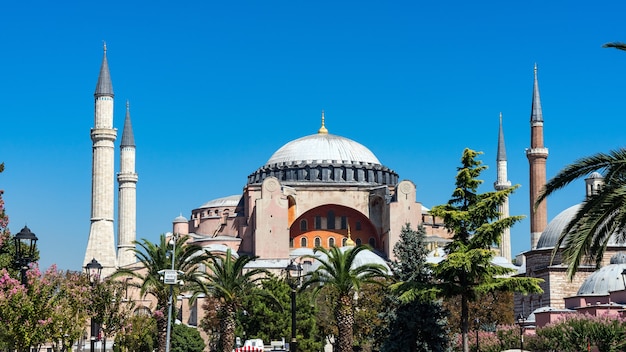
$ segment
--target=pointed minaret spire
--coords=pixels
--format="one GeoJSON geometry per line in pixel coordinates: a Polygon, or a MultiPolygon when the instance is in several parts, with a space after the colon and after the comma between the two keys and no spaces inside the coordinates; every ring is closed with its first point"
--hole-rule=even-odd
{"type": "Polygon", "coordinates": [[[130,115],[130,105],[128,100],[127,99],[126,106],[126,113],[123,131],[122,133],[121,144],[122,147],[127,146],[135,146],[134,136],[133,133],[130,115]]]}
{"type": "MultiPolygon", "coordinates": [[[[507,162],[504,138],[502,118],[502,113],[500,113],[499,120],[499,128],[497,152],[497,179],[494,185],[495,190],[498,191],[507,189],[511,187],[511,182],[507,180],[507,162]]],[[[500,252],[500,256],[505,257],[510,263],[512,259],[511,252],[510,228],[506,228],[501,235],[500,252]]],[[[509,200],[508,196],[503,203],[497,207],[500,214],[500,219],[509,218],[509,200]]]]}
{"type": "Polygon", "coordinates": [[[532,103],[530,123],[531,125],[531,146],[526,150],[526,154],[529,161],[530,169],[530,197],[531,249],[536,249],[541,234],[545,229],[547,225],[547,204],[545,199],[535,210],[535,202],[546,182],[546,162],[548,155],[548,149],[544,147],[543,126],[543,118],[539,92],[537,73],[537,64],[534,65],[534,79],[532,103]]]}
{"type": "Polygon", "coordinates": [[[321,115],[321,126],[319,130],[318,129],[318,134],[328,134],[328,131],[325,126],[325,117],[324,110],[322,110],[321,115]]]}
{"type": "Polygon", "coordinates": [[[107,96],[114,97],[113,88],[110,75],[107,58],[106,51],[107,53],[106,43],[105,41],[103,48],[104,53],[99,76],[95,92],[95,97],[103,96],[107,96]]]}
{"type": "Polygon", "coordinates": [[[113,127],[114,96],[108,67],[105,44],[104,53],[95,93],[95,103],[94,126],[91,130],[92,148],[92,187],[91,222],[89,236],[83,266],[87,264],[94,258],[103,266],[102,276],[106,277],[110,275],[116,270],[117,264],[115,247],[114,214],[115,177],[114,168],[114,144],[118,133],[113,127]]]}
{"type": "Polygon", "coordinates": [[[136,254],[133,249],[135,248],[134,242],[136,239],[136,186],[138,179],[135,169],[135,144],[130,115],[130,105],[127,100],[126,107],[126,114],[120,147],[120,171],[117,176],[118,184],[118,239],[117,254],[118,266],[123,267],[137,262],[136,254]]]}

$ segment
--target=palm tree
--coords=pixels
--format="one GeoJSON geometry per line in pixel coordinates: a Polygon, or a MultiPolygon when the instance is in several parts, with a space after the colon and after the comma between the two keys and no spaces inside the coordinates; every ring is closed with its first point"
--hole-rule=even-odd
{"type": "MultiPolygon", "coordinates": [[[[138,280],[132,280],[129,284],[139,288],[142,297],[149,295],[153,296],[157,302],[155,312],[158,334],[158,352],[166,351],[167,313],[170,290],[174,298],[182,291],[186,291],[190,287],[199,284],[196,272],[198,265],[207,258],[200,246],[193,244],[188,244],[189,236],[174,236],[174,268],[179,271],[178,279],[184,286],[164,284],[160,272],[162,270],[171,269],[172,265],[171,249],[169,250],[169,238],[162,233],[159,244],[155,244],[145,239],[133,242],[139,247],[133,249],[137,256],[141,269],[128,267],[120,268],[113,274],[111,278],[126,277],[131,277],[138,280]]],[[[175,317],[176,313],[171,315],[175,317]]]]}
{"type": "Polygon", "coordinates": [[[598,266],[601,261],[609,239],[613,235],[618,236],[617,240],[622,241],[626,240],[626,184],[626,149],[621,148],[607,153],[600,153],[579,159],[564,168],[545,185],[536,202],[535,207],[552,193],[566,186],[575,180],[585,177],[593,172],[600,171],[604,173],[604,184],[601,189],[587,197],[574,217],[563,230],[554,248],[553,257],[559,249],[563,247],[562,258],[564,263],[568,265],[568,277],[573,277],[582,261],[595,261],[598,266]]]}
{"type": "Polygon", "coordinates": [[[387,269],[381,264],[368,263],[356,266],[355,258],[360,252],[369,248],[365,245],[360,245],[343,251],[338,246],[327,249],[320,247],[315,248],[314,253],[321,252],[325,255],[325,259],[312,255],[303,257],[319,261],[320,265],[302,285],[302,289],[316,284],[314,293],[318,294],[322,287],[328,287],[339,297],[332,310],[337,324],[338,334],[336,345],[339,352],[347,352],[353,350],[354,301],[354,296],[364,284],[375,284],[380,285],[384,283],[383,279],[387,277],[387,269]]]}
{"type": "Polygon", "coordinates": [[[617,49],[626,51],[626,43],[618,42],[611,42],[603,45],[603,48],[615,48],[617,49]]]}
{"type": "Polygon", "coordinates": [[[267,279],[268,270],[257,268],[246,269],[245,266],[259,257],[241,255],[235,258],[230,249],[224,254],[208,254],[209,259],[206,272],[196,273],[201,283],[195,289],[194,298],[200,294],[204,294],[218,301],[217,306],[217,315],[220,320],[220,333],[218,345],[218,350],[224,352],[231,352],[234,344],[237,312],[241,310],[244,297],[252,295],[271,296],[267,291],[257,289],[259,281],[267,279]]]}

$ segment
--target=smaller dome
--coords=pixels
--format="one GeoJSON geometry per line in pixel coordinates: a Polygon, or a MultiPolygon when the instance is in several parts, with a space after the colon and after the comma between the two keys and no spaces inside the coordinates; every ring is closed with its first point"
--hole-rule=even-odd
{"type": "Polygon", "coordinates": [[[587,179],[604,179],[603,175],[598,172],[595,172],[591,173],[587,179]]]}
{"type": "Polygon", "coordinates": [[[612,256],[610,259],[610,264],[626,264],[626,252],[622,252],[620,251],[612,256]]]}
{"type": "Polygon", "coordinates": [[[181,214],[173,220],[173,223],[188,223],[188,219],[183,216],[181,214]]]}
{"type": "Polygon", "coordinates": [[[588,295],[606,295],[612,291],[625,290],[624,279],[621,274],[626,268],[626,264],[610,264],[596,271],[585,280],[579,289],[577,295],[581,296],[588,295]]]}
{"type": "Polygon", "coordinates": [[[200,208],[225,207],[225,206],[232,207],[236,207],[239,203],[242,197],[239,193],[239,195],[233,195],[221,198],[216,199],[209,201],[201,206],[200,208]]]}

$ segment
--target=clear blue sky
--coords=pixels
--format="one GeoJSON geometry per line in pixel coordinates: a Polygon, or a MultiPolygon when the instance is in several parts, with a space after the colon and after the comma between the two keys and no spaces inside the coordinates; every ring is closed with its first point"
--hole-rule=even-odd
{"type": "MultiPolygon", "coordinates": [[[[138,238],[157,239],[160,234],[171,230],[171,221],[181,213],[188,218],[191,210],[212,199],[240,193],[249,174],[264,164],[273,152],[290,140],[317,132],[321,109],[325,109],[328,131],[357,141],[370,148],[382,163],[417,184],[417,198],[428,208],[449,200],[462,150],[466,147],[485,152],[482,159],[490,168],[484,175],[484,191],[493,190],[499,113],[503,113],[510,181],[522,186],[511,199],[511,215],[529,214],[528,162],[524,153],[530,142],[529,124],[534,63],[539,65],[539,81],[544,115],[549,177],[579,157],[624,146],[626,139],[626,52],[600,48],[607,41],[626,41],[623,1],[475,1],[103,1],[8,1],[0,13],[1,48],[0,53],[0,159],[7,167],[0,177],[12,233],[17,233],[26,223],[39,238],[42,268],[55,263],[62,269],[81,270],[90,225],[91,157],[90,129],[93,125],[94,93],[102,57],[102,42],[106,41],[115,97],[115,123],[121,137],[126,99],[130,100],[137,151],[138,238]]],[[[549,218],[583,198],[585,186],[579,182],[548,200],[549,218]]],[[[528,220],[513,227],[513,254],[530,248],[528,220]]]]}

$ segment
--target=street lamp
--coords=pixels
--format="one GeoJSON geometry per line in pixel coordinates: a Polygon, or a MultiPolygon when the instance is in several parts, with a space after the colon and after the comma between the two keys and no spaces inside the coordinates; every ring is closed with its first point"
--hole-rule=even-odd
{"type": "Polygon", "coordinates": [[[15,265],[19,268],[21,277],[21,282],[23,285],[27,285],[27,281],[26,272],[27,272],[29,263],[33,262],[35,258],[36,244],[38,239],[35,234],[31,232],[29,228],[26,225],[20,232],[16,234],[14,238],[15,244],[15,257],[14,259],[15,265]]]}
{"type": "MultiPolygon", "coordinates": [[[[100,280],[101,274],[103,268],[101,264],[94,258],[90,262],[85,265],[84,270],[90,282],[93,289],[100,280]]],[[[92,316],[90,326],[90,352],[94,352],[95,346],[95,342],[99,333],[100,327],[97,321],[96,322],[92,316]]]]}
{"type": "Polygon", "coordinates": [[[519,314],[517,320],[518,325],[519,323],[520,331],[520,351],[524,351],[524,330],[526,318],[521,314],[519,314]]]}
{"type": "Polygon", "coordinates": [[[479,342],[479,336],[480,320],[479,318],[475,318],[475,324],[476,350],[479,351],[480,351],[479,342]]]}
{"type": "Polygon", "coordinates": [[[301,263],[295,263],[292,259],[289,264],[285,269],[288,283],[291,289],[291,333],[290,352],[297,352],[296,322],[296,291],[300,284],[301,276],[303,269],[301,263]]]}
{"type": "Polygon", "coordinates": [[[174,233],[168,244],[172,245],[171,256],[171,270],[160,270],[158,273],[162,275],[162,279],[165,284],[170,286],[168,302],[168,312],[166,336],[166,352],[170,352],[171,336],[171,330],[173,302],[173,291],[174,285],[178,284],[178,276],[179,272],[175,268],[175,260],[176,242],[178,239],[178,234],[174,233]]]}

